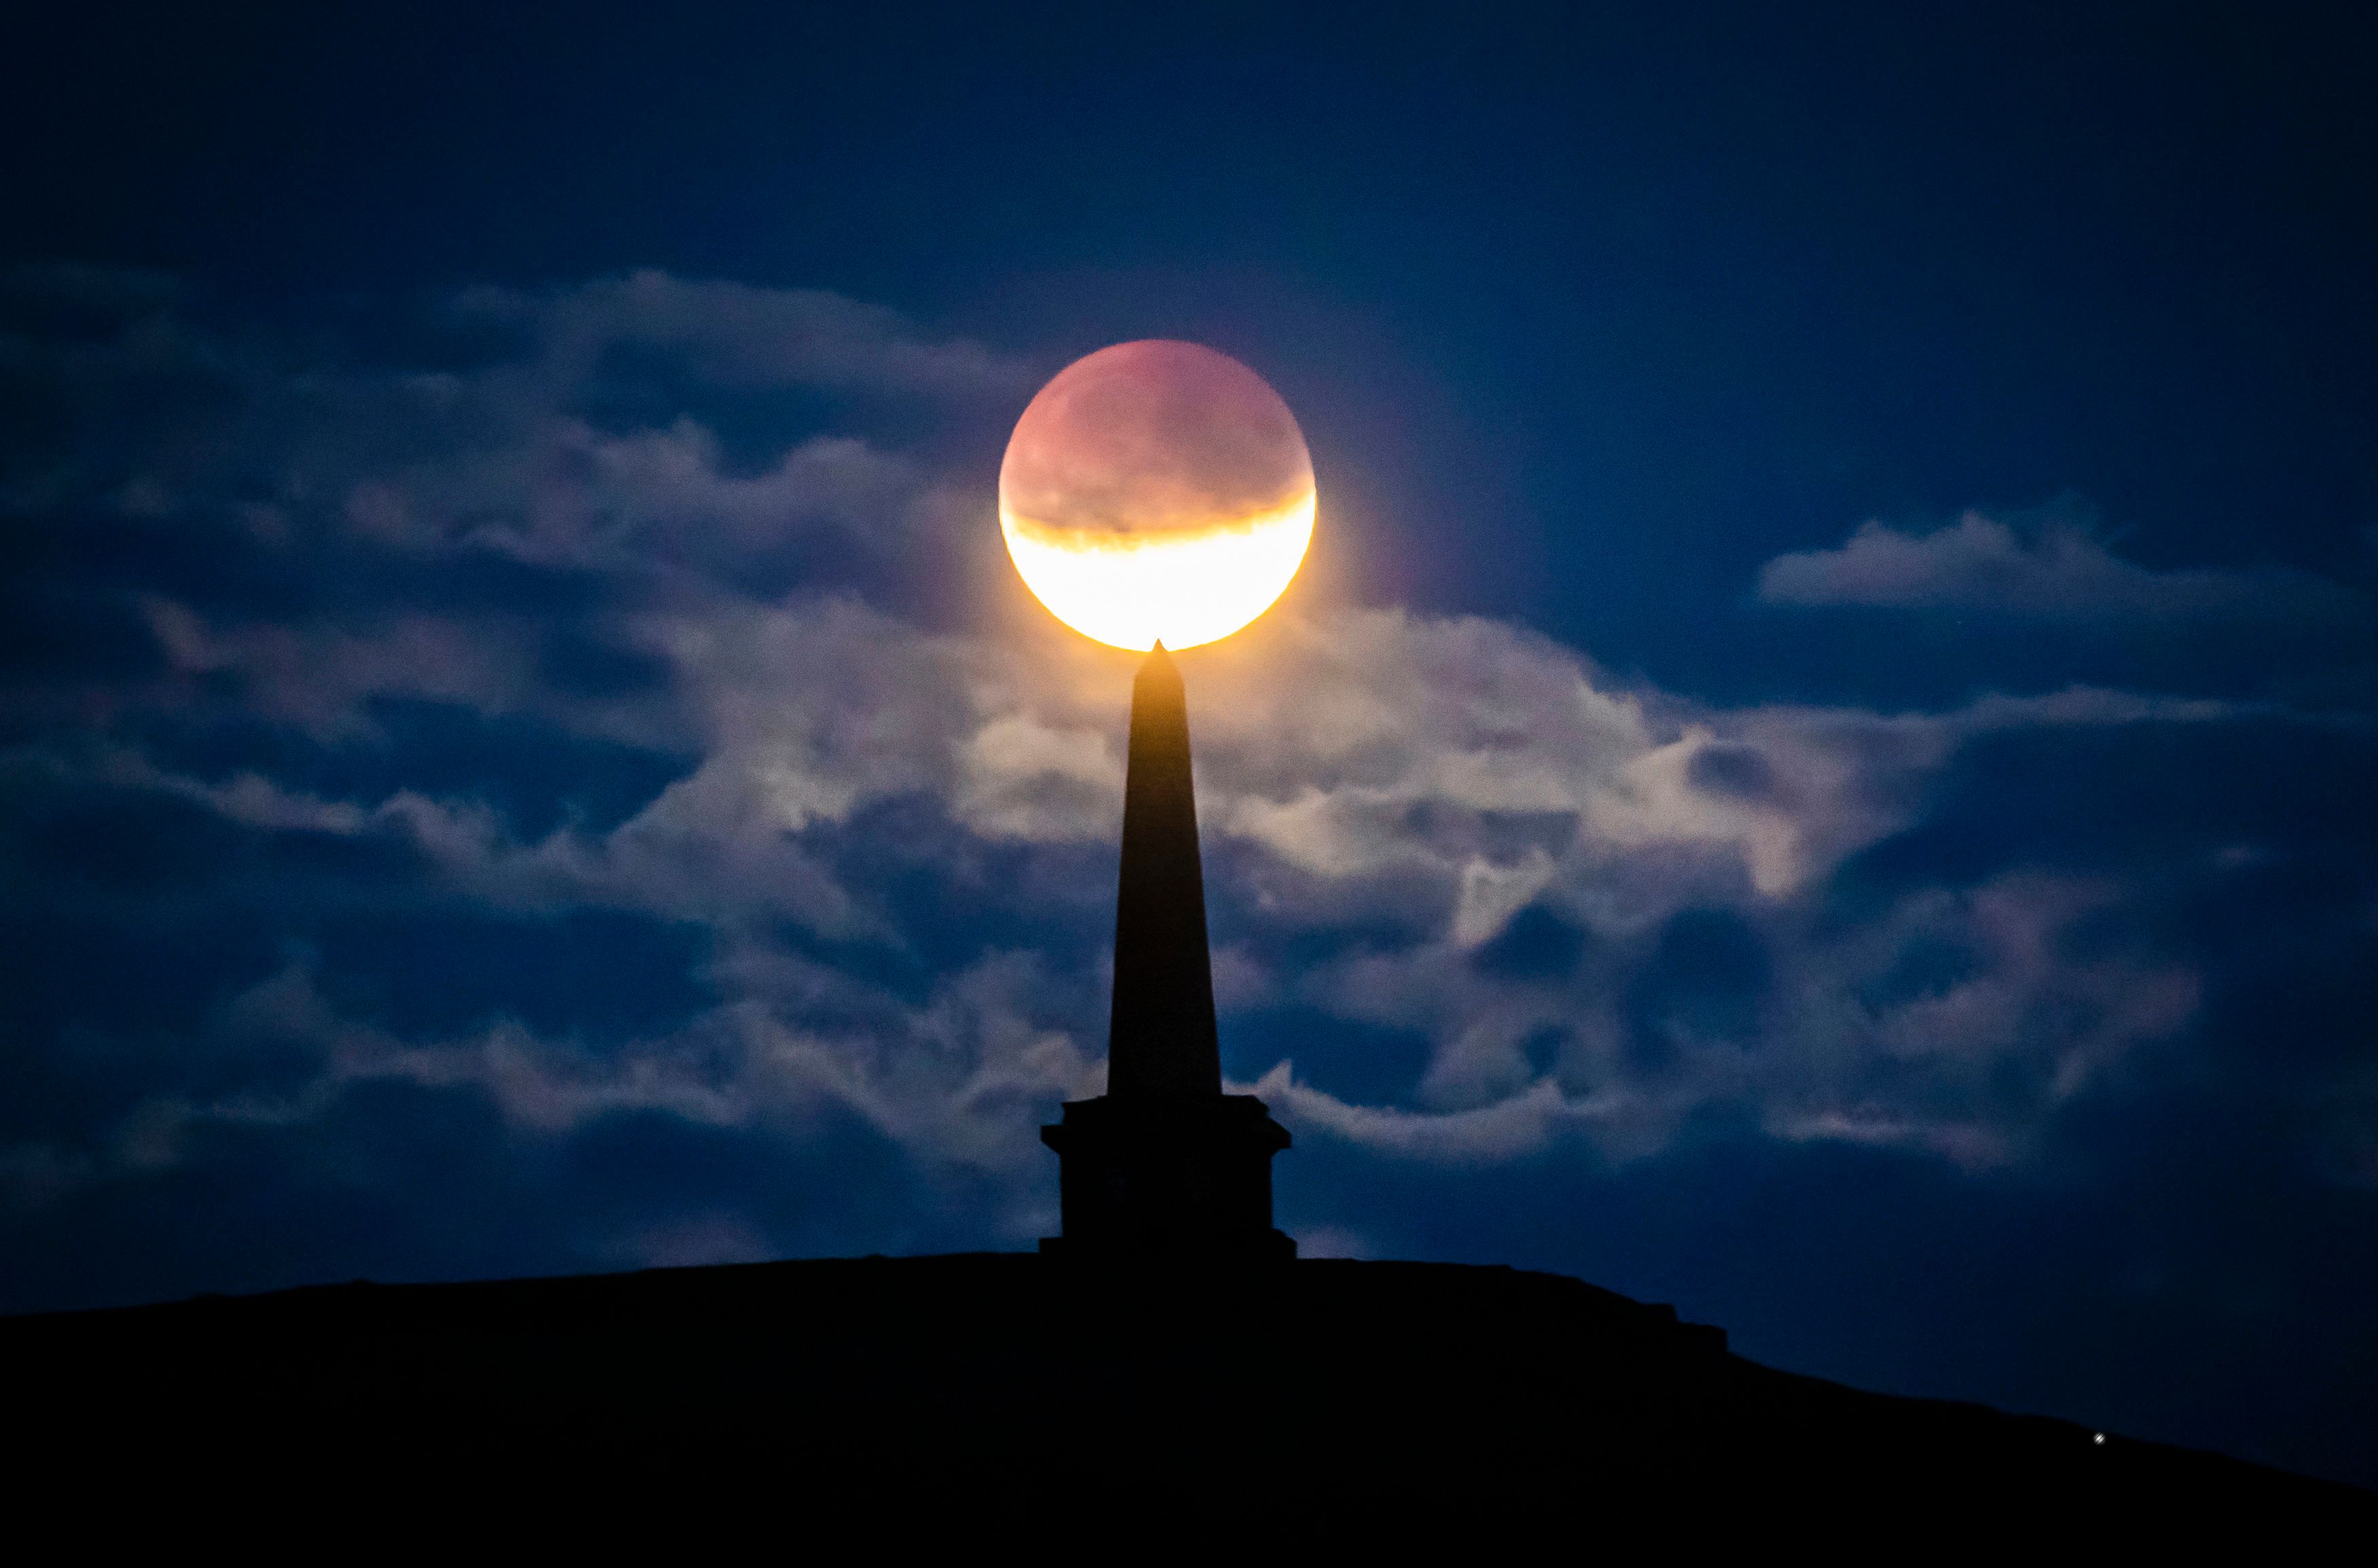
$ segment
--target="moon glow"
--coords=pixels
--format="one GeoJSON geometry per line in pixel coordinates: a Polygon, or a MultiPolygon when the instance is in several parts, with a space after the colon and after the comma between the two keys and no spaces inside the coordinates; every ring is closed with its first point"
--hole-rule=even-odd
{"type": "Polygon", "coordinates": [[[1016,570],[1041,603],[1068,626],[1103,643],[1132,650],[1188,648],[1230,635],[1260,616],[1289,587],[1310,545],[1317,506],[1309,453],[1287,404],[1253,371],[1218,352],[1181,341],[1147,340],[1112,345],[1073,363],[1039,390],[1020,418],[1003,461],[999,494],[1003,533],[1016,570]]]}

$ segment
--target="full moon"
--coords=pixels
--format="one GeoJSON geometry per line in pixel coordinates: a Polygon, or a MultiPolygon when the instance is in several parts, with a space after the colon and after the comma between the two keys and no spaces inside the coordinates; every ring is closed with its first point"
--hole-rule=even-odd
{"type": "Polygon", "coordinates": [[[1314,531],[1316,499],[1309,453],[1289,407],[1258,375],[1228,356],[1190,342],[1148,339],[1112,345],[1071,364],[1040,389],[1024,412],[1007,447],[1000,479],[1001,526],[1017,572],[1044,605],[1073,628],[1113,647],[1184,649],[1229,636],[1258,616],[1282,594],[1303,562],[1314,531]]]}

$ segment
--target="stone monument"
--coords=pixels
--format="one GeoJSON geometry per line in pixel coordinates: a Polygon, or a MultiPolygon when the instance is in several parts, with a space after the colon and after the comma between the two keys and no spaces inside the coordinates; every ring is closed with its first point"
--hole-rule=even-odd
{"type": "Polygon", "coordinates": [[[1118,904],[1107,1095],[1063,1105],[1062,1120],[1040,1133],[1061,1159],[1062,1237],[1042,1239],[1041,1251],[1065,1259],[1116,1261],[1292,1259],[1296,1244],[1273,1226],[1270,1162],[1291,1140],[1257,1097],[1222,1093],[1183,682],[1160,641],[1139,668],[1133,691],[1118,904]]]}

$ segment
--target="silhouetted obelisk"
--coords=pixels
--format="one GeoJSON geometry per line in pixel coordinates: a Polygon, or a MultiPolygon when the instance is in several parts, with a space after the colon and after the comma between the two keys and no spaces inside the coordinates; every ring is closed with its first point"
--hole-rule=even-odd
{"type": "Polygon", "coordinates": [[[1135,680],[1130,726],[1110,1036],[1110,1094],[1129,1099],[1156,1095],[1216,1095],[1221,1085],[1183,682],[1160,641],[1144,663],[1135,680]]]}
{"type": "Polygon", "coordinates": [[[1060,1155],[1063,1236],[1042,1241],[1044,1252],[1116,1259],[1292,1257],[1295,1244],[1271,1224],[1270,1160],[1291,1139],[1255,1096],[1222,1094],[1183,686],[1171,659],[1159,642],[1141,666],[1134,685],[1118,901],[1108,1095],[1063,1106],[1063,1120],[1040,1135],[1060,1155]]]}

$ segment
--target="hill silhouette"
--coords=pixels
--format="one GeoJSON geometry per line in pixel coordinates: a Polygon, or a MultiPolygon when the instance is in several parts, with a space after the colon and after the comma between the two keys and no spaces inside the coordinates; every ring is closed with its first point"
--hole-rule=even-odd
{"type": "Polygon", "coordinates": [[[2230,1520],[2285,1529],[2378,1519],[2378,1496],[2238,1462],[1971,1405],[1880,1395],[1763,1367],[1727,1352],[1723,1333],[1572,1279],[1494,1267],[1311,1260],[1220,1271],[1099,1269],[1022,1253],[669,1268],[631,1274],[444,1285],[349,1285],[0,1321],[0,1354],[18,1431],[42,1434],[38,1454],[17,1470],[26,1499],[222,1498],[267,1485],[284,1505],[362,1499],[416,1519],[445,1507],[662,1513],[679,1503],[862,1519],[909,1532],[1059,1520],[1185,1533],[1262,1529],[1339,1540],[1657,1519],[1682,1538],[1769,1532],[1796,1518],[1857,1531],[2136,1529],[2230,1520]]]}

